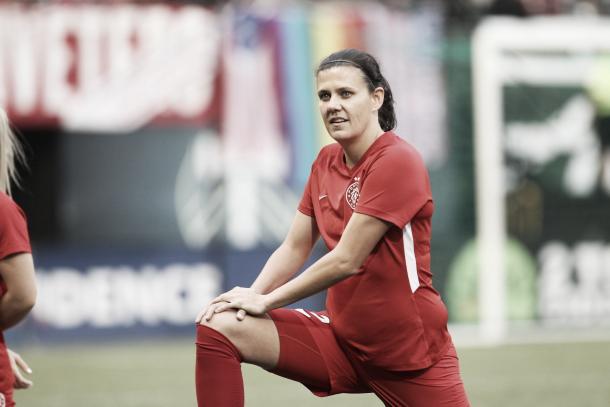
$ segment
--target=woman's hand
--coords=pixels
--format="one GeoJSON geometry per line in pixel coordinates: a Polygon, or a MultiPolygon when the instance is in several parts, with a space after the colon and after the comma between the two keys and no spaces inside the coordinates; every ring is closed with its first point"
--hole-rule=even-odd
{"type": "Polygon", "coordinates": [[[13,351],[7,348],[10,363],[12,371],[14,375],[15,379],[13,386],[16,389],[27,389],[33,385],[32,381],[24,377],[22,372],[25,372],[31,375],[32,371],[25,361],[21,357],[20,355],[13,351]]]}
{"type": "Polygon", "coordinates": [[[220,295],[211,301],[209,305],[197,316],[196,322],[208,321],[212,318],[214,314],[222,312],[231,309],[237,309],[236,318],[239,320],[243,320],[247,314],[258,316],[265,314],[268,311],[266,303],[266,296],[257,293],[254,289],[250,288],[235,287],[231,290],[220,295]]]}

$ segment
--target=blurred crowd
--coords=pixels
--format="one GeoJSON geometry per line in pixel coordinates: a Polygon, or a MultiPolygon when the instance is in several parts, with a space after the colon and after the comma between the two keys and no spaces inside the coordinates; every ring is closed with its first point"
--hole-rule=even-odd
{"type": "MultiPolygon", "coordinates": [[[[444,8],[447,24],[468,25],[488,15],[504,15],[520,17],[547,15],[610,15],[610,0],[453,0],[449,1],[437,0],[379,0],[375,2],[397,9],[408,9],[426,3],[437,2],[444,8]]],[[[300,4],[328,2],[329,0],[178,0],[158,0],[0,0],[0,4],[5,3],[26,3],[31,4],[70,3],[75,4],[79,3],[112,4],[122,3],[145,4],[165,3],[196,4],[215,9],[230,4],[246,7],[253,6],[283,6],[293,4],[300,4]]],[[[349,3],[363,3],[372,0],[356,0],[349,3]]]]}
{"type": "Polygon", "coordinates": [[[610,14],[610,0],[451,0],[443,3],[447,24],[451,26],[475,26],[478,20],[487,16],[509,16],[525,18],[539,16],[580,15],[588,15],[593,16],[610,14]]]}

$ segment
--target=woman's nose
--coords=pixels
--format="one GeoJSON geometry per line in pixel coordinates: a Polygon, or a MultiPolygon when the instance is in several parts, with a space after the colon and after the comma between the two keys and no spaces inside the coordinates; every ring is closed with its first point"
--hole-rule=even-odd
{"type": "Polygon", "coordinates": [[[332,95],[327,103],[327,109],[330,110],[337,111],[335,110],[340,110],[341,106],[338,97],[332,95]]]}

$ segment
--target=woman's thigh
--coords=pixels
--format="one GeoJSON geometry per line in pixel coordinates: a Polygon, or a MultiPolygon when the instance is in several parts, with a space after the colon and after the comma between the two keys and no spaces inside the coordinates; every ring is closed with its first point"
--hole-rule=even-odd
{"type": "Polygon", "coordinates": [[[402,372],[368,373],[368,383],[375,393],[386,405],[396,407],[426,407],[430,406],[441,407],[466,407],[470,406],[460,374],[458,356],[452,344],[446,354],[432,367],[417,372],[402,372]]]}
{"type": "Polygon", "coordinates": [[[278,309],[269,313],[276,326],[280,340],[280,354],[277,366],[270,371],[276,374],[302,383],[311,391],[318,396],[326,396],[339,393],[359,393],[372,392],[369,388],[363,385],[346,355],[338,344],[331,327],[332,322],[324,312],[315,312],[298,309],[278,309]]]}
{"type": "Polygon", "coordinates": [[[370,389],[362,384],[347,357],[337,342],[331,327],[332,322],[325,313],[290,309],[279,309],[271,311],[266,317],[247,316],[243,321],[238,321],[233,310],[227,311],[214,315],[210,321],[202,321],[203,324],[223,334],[236,347],[244,362],[258,365],[273,373],[302,383],[318,396],[326,396],[339,393],[357,393],[370,392],[370,389]]]}

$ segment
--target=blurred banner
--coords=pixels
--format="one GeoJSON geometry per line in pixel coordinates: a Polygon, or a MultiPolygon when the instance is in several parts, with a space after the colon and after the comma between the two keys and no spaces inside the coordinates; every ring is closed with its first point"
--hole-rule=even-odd
{"type": "Polygon", "coordinates": [[[221,37],[216,16],[202,8],[158,6],[139,7],[134,5],[110,6],[84,5],[66,6],[62,5],[34,6],[19,4],[0,5],[0,105],[5,106],[16,123],[56,123],[63,128],[94,131],[127,131],[138,128],[152,121],[180,123],[199,122],[209,117],[213,109],[221,37]]]}
{"type": "MultiPolygon", "coordinates": [[[[216,294],[235,285],[248,286],[288,230],[313,161],[322,145],[330,142],[317,112],[314,72],[318,62],[329,53],[345,47],[364,48],[378,57],[398,103],[398,133],[417,146],[431,169],[446,170],[448,160],[442,56],[443,21],[438,4],[424,5],[409,12],[392,10],[375,3],[334,3],[280,7],[276,9],[226,7],[217,13],[198,6],[152,5],[0,5],[0,102],[32,148],[32,173],[26,176],[26,191],[16,198],[28,214],[39,276],[40,298],[31,319],[12,335],[52,339],[188,332],[197,312],[216,294]]],[[[317,295],[297,305],[321,310],[325,296],[317,295]]],[[[321,246],[316,248],[314,259],[325,251],[321,246]]]]}
{"type": "Polygon", "coordinates": [[[116,335],[169,334],[181,332],[181,327],[190,326],[194,323],[194,315],[222,289],[223,278],[219,253],[196,254],[176,251],[116,250],[93,249],[87,250],[80,249],[71,251],[37,250],[39,297],[31,319],[25,325],[29,334],[48,341],[65,340],[77,337],[84,338],[108,338],[116,335]]]}
{"type": "MultiPolygon", "coordinates": [[[[610,117],[590,96],[590,90],[602,85],[592,76],[585,76],[583,86],[573,85],[554,86],[550,84],[530,85],[513,84],[505,88],[507,115],[505,142],[506,174],[508,178],[507,204],[509,233],[521,242],[532,253],[538,264],[538,317],[549,322],[593,323],[610,320],[610,157],[609,152],[610,128],[607,124],[610,117]]],[[[592,55],[592,67],[604,61],[592,55]]],[[[610,79],[610,70],[606,70],[601,80],[610,79]]]]}

